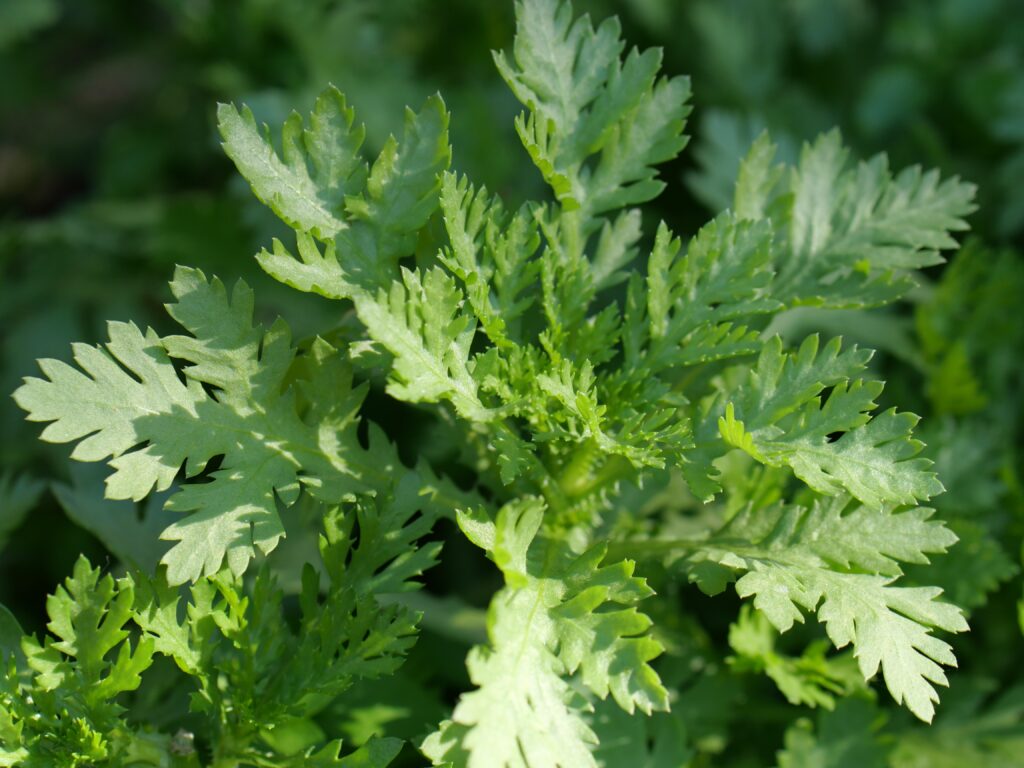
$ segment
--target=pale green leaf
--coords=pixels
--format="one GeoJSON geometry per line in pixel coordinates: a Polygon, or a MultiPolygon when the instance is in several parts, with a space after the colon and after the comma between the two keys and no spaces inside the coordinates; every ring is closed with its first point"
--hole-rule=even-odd
{"type": "Polygon", "coordinates": [[[459,414],[472,421],[488,421],[491,415],[480,399],[477,384],[471,373],[470,349],[476,329],[471,317],[461,311],[463,296],[451,278],[438,268],[431,269],[424,274],[402,268],[402,282],[394,282],[389,291],[358,298],[356,302],[357,311],[371,338],[391,353],[394,359],[388,391],[398,399],[414,402],[437,402],[444,399],[450,400],[459,414]]]}
{"type": "Polygon", "coordinates": [[[574,21],[571,5],[560,0],[520,0],[516,4],[517,32],[511,54],[495,53],[497,68],[520,102],[531,112],[516,119],[516,129],[523,143],[565,210],[581,209],[584,219],[655,198],[665,185],[657,179],[654,167],[675,157],[687,143],[683,133],[691,88],[687,78],[657,78],[662,56],[659,50],[632,51],[623,59],[624,44],[617,19],[612,17],[595,29],[586,15],[574,21]]]}
{"type": "Polygon", "coordinates": [[[667,694],[648,662],[660,652],[660,645],[646,634],[651,621],[636,611],[635,604],[652,593],[644,581],[633,576],[633,563],[626,561],[600,567],[605,548],[598,546],[578,556],[571,553],[563,542],[538,535],[545,507],[539,499],[527,499],[504,506],[493,523],[479,514],[459,516],[475,542],[485,545],[506,578],[506,586],[492,600],[488,626],[490,645],[472,650],[467,664],[476,689],[463,695],[449,720],[423,744],[422,749],[437,765],[470,766],[598,766],[590,750],[597,739],[581,715],[585,704],[563,678],[578,672],[581,684],[602,699],[609,694],[624,711],[667,709],[667,694]]]}
{"type": "Polygon", "coordinates": [[[418,113],[407,108],[401,142],[390,136],[369,170],[360,153],[364,130],[354,127],[354,114],[338,91],[331,87],[320,96],[310,116],[310,128],[303,129],[301,116],[293,114],[283,126],[284,162],[278,157],[268,140],[260,135],[249,112],[240,115],[232,105],[221,105],[220,115],[226,150],[257,194],[287,224],[296,230],[298,258],[278,239],[257,255],[257,261],[274,278],[297,289],[337,299],[370,293],[391,282],[398,260],[413,253],[417,234],[437,208],[441,174],[447,169],[452,156],[448,141],[448,114],[439,95],[428,98],[418,113]]]}
{"type": "Polygon", "coordinates": [[[753,219],[771,216],[784,227],[774,297],[788,305],[815,304],[833,307],[869,306],[887,303],[901,297],[913,284],[913,270],[942,262],[941,252],[958,246],[952,234],[967,228],[964,218],[974,210],[975,187],[956,178],[940,180],[938,172],[911,167],[893,175],[883,154],[851,167],[849,153],[836,130],[805,146],[795,167],[785,168],[773,164],[774,148],[765,134],[756,142],[741,166],[735,194],[735,207],[740,216],[753,219]]]}
{"type": "Polygon", "coordinates": [[[293,229],[309,232],[326,241],[347,226],[344,217],[344,197],[360,191],[366,179],[366,167],[359,154],[365,132],[362,126],[354,127],[354,111],[347,106],[343,94],[331,87],[317,99],[308,127],[304,126],[301,116],[293,112],[282,127],[283,156],[279,156],[269,138],[269,129],[260,130],[251,111],[245,107],[240,113],[233,105],[221,104],[218,110],[218,121],[225,151],[251,186],[256,196],[293,229]]]}
{"type": "MultiPolygon", "coordinates": [[[[743,574],[735,586],[740,597],[754,597],[753,603],[782,633],[803,620],[803,611],[816,613],[837,649],[852,644],[862,675],[869,680],[880,668],[891,695],[921,719],[930,722],[938,696],[932,684],[947,685],[941,665],[956,666],[951,646],[931,634],[933,628],[955,633],[968,629],[959,608],[937,600],[941,590],[929,587],[904,587],[892,585],[901,572],[898,562],[926,562],[926,553],[944,552],[956,539],[941,523],[931,522],[929,510],[916,509],[895,513],[858,506],[846,511],[847,500],[841,497],[827,503],[817,503],[809,509],[779,505],[761,510],[748,509],[735,517],[688,561],[693,568],[707,562],[743,574]]],[[[693,571],[693,578],[704,578],[700,567],[693,571]]]]}
{"type": "Polygon", "coordinates": [[[367,222],[376,233],[382,258],[393,258],[407,253],[414,235],[424,224],[437,207],[441,173],[447,169],[451,158],[451,150],[448,144],[448,113],[440,96],[434,95],[427,100],[419,113],[406,109],[403,134],[401,144],[391,136],[373,164],[363,193],[347,197],[346,209],[353,218],[367,222]]]}
{"type": "Polygon", "coordinates": [[[366,476],[385,477],[392,459],[380,445],[369,454],[359,445],[353,413],[362,399],[362,391],[350,389],[351,377],[335,382],[338,412],[312,426],[301,419],[286,379],[294,354],[287,329],[280,321],[265,333],[252,324],[253,293],[241,282],[230,296],[218,280],[208,281],[201,272],[181,268],[171,288],[178,302],[169,306],[170,313],[194,335],[159,338],[151,331],[144,336],[133,325],[113,324],[107,350],[76,345],[76,360],[84,372],[54,360],[40,363],[49,380],[29,379],[14,395],[33,421],[53,421],[42,436],[51,442],[81,440],[72,456],[93,462],[109,457],[115,472],[107,480],[107,498],[139,500],[154,490],[166,490],[183,464],[189,477],[198,475],[215,455],[224,457],[211,482],[186,483],[168,501],[168,510],[192,513],[164,530],[163,538],[179,542],[164,557],[172,584],[216,572],[224,560],[240,574],[257,551],[270,552],[284,533],[277,504],[294,502],[301,482],[316,493],[333,499],[368,488],[366,476]],[[186,363],[184,384],[171,361],[171,356],[186,363]]]}
{"type": "Polygon", "coordinates": [[[731,397],[717,424],[724,442],[745,451],[760,462],[774,466],[787,466],[813,489],[828,496],[846,491],[867,505],[878,507],[891,503],[912,504],[940,494],[944,488],[930,469],[931,461],[918,456],[924,444],[911,438],[911,430],[918,420],[914,414],[898,413],[893,409],[871,416],[883,385],[851,378],[865,366],[870,355],[853,347],[843,351],[837,338],[833,340],[818,354],[818,337],[810,336],[794,354],[784,354],[778,336],[766,343],[747,381],[731,397]],[[820,394],[828,387],[833,387],[823,403],[820,394]]]}

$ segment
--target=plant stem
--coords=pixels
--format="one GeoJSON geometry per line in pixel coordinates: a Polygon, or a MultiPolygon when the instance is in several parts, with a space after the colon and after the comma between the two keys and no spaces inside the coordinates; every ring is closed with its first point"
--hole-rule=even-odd
{"type": "Polygon", "coordinates": [[[624,559],[639,559],[660,557],[680,550],[691,551],[707,546],[707,541],[698,539],[643,539],[639,540],[627,540],[609,543],[605,560],[615,562],[624,559]]]}

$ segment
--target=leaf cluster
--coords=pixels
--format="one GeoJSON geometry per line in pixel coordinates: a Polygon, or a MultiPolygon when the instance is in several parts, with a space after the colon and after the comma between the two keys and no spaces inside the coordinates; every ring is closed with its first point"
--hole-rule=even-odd
{"type": "MultiPolygon", "coordinates": [[[[955,475],[915,434],[919,417],[893,406],[870,350],[829,334],[792,332],[794,314],[851,312],[891,305],[918,288],[921,270],[941,263],[974,209],[973,185],[916,167],[893,171],[884,155],[856,163],[836,130],[820,135],[789,159],[762,133],[739,164],[726,208],[688,238],[644,220],[644,210],[667,186],[658,171],[685,148],[690,81],[661,74],[661,51],[628,49],[615,18],[595,25],[562,0],[518,0],[513,46],[493,59],[521,108],[514,130],[550,194],[512,203],[451,168],[450,114],[439,95],[405,112],[401,132],[372,145],[347,98],[332,86],[273,131],[248,108],[222,103],[217,118],[225,152],[279,226],[255,260],[271,279],[329,302],[334,321],[297,340],[284,320],[259,324],[254,291],[242,280],[231,289],[197,268],[179,267],[170,286],[175,334],[112,321],[103,345],[76,344],[71,362],[47,358],[13,395],[47,442],[74,444],[72,459],[107,463],[106,497],[123,504],[158,498],[132,531],[158,529],[166,545],[136,553],[122,531],[90,524],[131,569],[115,580],[82,560],[48,604],[50,636],[39,642],[12,626],[0,708],[0,739],[9,765],[384,766],[399,758],[401,740],[374,737],[343,758],[339,723],[357,716],[345,696],[391,679],[411,698],[419,625],[472,643],[449,715],[410,734],[423,756],[438,766],[614,766],[631,759],[617,744],[644,745],[648,765],[680,765],[713,751],[732,693],[719,676],[766,673],[791,704],[825,708],[817,725],[801,719],[788,728],[778,764],[877,762],[901,753],[885,736],[871,683],[877,676],[909,714],[929,723],[956,656],[944,635],[966,631],[965,614],[1013,572],[1000,537],[942,500],[955,475]],[[414,590],[441,556],[428,534],[446,518],[491,563],[498,586],[467,629],[455,624],[465,607],[414,590]],[[458,460],[444,463],[421,441],[413,458],[365,415],[370,392],[398,414],[417,414],[458,460]],[[686,611],[704,599],[689,584],[714,597],[731,585],[743,605],[728,635],[729,657],[686,611]],[[986,555],[950,604],[929,558],[956,549],[958,536],[986,555]],[[187,699],[170,717],[154,703],[162,695],[187,699]]],[[[920,363],[931,375],[925,404],[939,413],[975,412],[1013,389],[1012,365],[986,346],[999,311],[968,324],[960,292],[968,284],[988,298],[997,288],[960,257],[945,288],[919,307],[920,363]]],[[[27,500],[33,488],[5,480],[0,496],[27,500]]],[[[981,476],[947,495],[994,493],[981,476]]],[[[72,486],[61,499],[77,510],[72,486]]]]}

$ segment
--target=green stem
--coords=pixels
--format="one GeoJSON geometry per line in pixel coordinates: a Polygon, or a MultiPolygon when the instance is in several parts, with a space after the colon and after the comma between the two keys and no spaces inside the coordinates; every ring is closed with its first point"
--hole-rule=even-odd
{"type": "Polygon", "coordinates": [[[560,488],[571,498],[581,498],[634,474],[635,470],[632,464],[622,456],[611,456],[594,472],[594,464],[602,454],[595,440],[588,440],[577,449],[563,469],[559,481],[560,488]]]}
{"type": "Polygon", "coordinates": [[[545,472],[544,474],[539,476],[537,481],[537,485],[549,508],[553,512],[560,515],[566,512],[570,506],[564,490],[559,482],[554,479],[550,473],[545,472]]]}
{"type": "Polygon", "coordinates": [[[584,245],[582,231],[582,219],[579,209],[567,210],[563,206],[560,219],[562,227],[563,245],[570,260],[576,260],[583,257],[584,245]]]}
{"type": "Polygon", "coordinates": [[[248,749],[254,733],[250,732],[239,734],[228,723],[223,723],[223,728],[215,748],[209,768],[239,768],[247,762],[243,756],[248,749]]]}
{"type": "Polygon", "coordinates": [[[598,455],[598,447],[595,440],[590,439],[580,445],[573,453],[570,459],[565,465],[559,479],[560,488],[569,496],[576,497],[583,495],[592,484],[592,467],[598,455]]]}
{"type": "Polygon", "coordinates": [[[615,562],[625,559],[643,559],[656,558],[679,551],[694,551],[708,546],[708,540],[692,539],[643,539],[641,540],[628,540],[613,542],[609,544],[605,558],[609,562],[615,562]]]}

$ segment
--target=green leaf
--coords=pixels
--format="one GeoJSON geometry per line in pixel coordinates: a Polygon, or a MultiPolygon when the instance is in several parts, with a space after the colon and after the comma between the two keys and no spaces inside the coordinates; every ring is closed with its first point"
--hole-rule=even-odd
{"type": "Polygon", "coordinates": [[[300,291],[315,293],[330,299],[343,299],[353,296],[358,289],[354,282],[356,278],[342,267],[338,260],[335,242],[328,243],[322,251],[311,234],[297,230],[296,237],[298,260],[279,239],[273,238],[271,250],[262,249],[255,257],[261,268],[276,280],[300,291]]]}
{"type": "Polygon", "coordinates": [[[311,726],[305,722],[360,680],[373,680],[394,673],[416,638],[417,614],[385,597],[419,588],[416,579],[435,563],[441,545],[421,542],[441,511],[425,490],[430,478],[408,471],[390,493],[359,501],[350,509],[330,508],[322,510],[324,532],[319,541],[320,559],[318,569],[308,562],[303,570],[299,598],[300,620],[296,631],[286,621],[282,604],[284,594],[265,565],[248,588],[228,571],[195,582],[184,612],[179,607],[179,592],[158,579],[142,582],[136,599],[135,620],[156,651],[172,658],[181,670],[196,679],[199,689],[193,699],[193,709],[219,712],[265,734],[264,742],[290,756],[306,749],[311,726]]]}
{"type": "MultiPolygon", "coordinates": [[[[79,441],[71,457],[83,461],[98,461],[110,456],[119,457],[149,439],[139,427],[138,419],[141,415],[178,412],[195,415],[197,404],[206,398],[198,384],[186,385],[180,381],[157,335],[152,330],[143,335],[133,323],[109,323],[108,328],[110,339],[105,351],[82,344],[72,345],[75,361],[85,374],[60,361],[49,359],[40,360],[39,365],[48,380],[29,378],[14,394],[14,399],[32,421],[53,422],[43,431],[42,439],[49,442],[79,441]]],[[[122,498],[143,497],[154,485],[159,491],[168,487],[180,465],[166,466],[150,451],[138,450],[128,454],[132,461],[131,473],[119,478],[116,484],[122,498]]]]}
{"type": "Polygon", "coordinates": [[[476,329],[471,317],[460,311],[463,297],[453,280],[439,268],[431,269],[424,274],[402,268],[402,282],[394,282],[388,292],[381,291],[376,297],[359,297],[356,302],[357,311],[371,338],[394,356],[388,392],[398,399],[413,402],[437,402],[443,399],[451,401],[457,412],[466,419],[484,422],[490,420],[490,413],[480,400],[477,385],[471,373],[470,350],[476,329]]]}
{"type": "Polygon", "coordinates": [[[686,144],[683,133],[691,88],[687,78],[656,78],[662,60],[660,50],[632,51],[622,60],[624,46],[616,17],[608,19],[595,30],[586,15],[573,22],[571,4],[555,0],[520,0],[516,4],[517,31],[511,55],[495,53],[496,67],[520,102],[530,110],[529,117],[521,113],[515,124],[520,138],[565,210],[582,209],[584,219],[655,198],[663,188],[653,167],[674,158],[686,144]]]}
{"type": "Polygon", "coordinates": [[[836,696],[843,697],[864,687],[856,662],[850,655],[826,657],[827,641],[816,641],[808,646],[799,657],[788,656],[775,649],[776,632],[765,616],[752,610],[748,604],[743,606],[737,619],[729,628],[729,643],[736,655],[728,659],[731,667],[738,672],[764,673],[775,682],[781,692],[791,704],[825,708],[832,711],[836,706],[836,696]]]}
{"type": "MultiPolygon", "coordinates": [[[[284,532],[278,513],[278,503],[291,504],[298,495],[300,482],[320,497],[334,499],[369,488],[369,478],[384,478],[394,458],[378,439],[368,453],[357,441],[355,413],[364,391],[350,389],[351,373],[343,369],[335,383],[335,409],[313,424],[302,421],[296,407],[296,394],[286,382],[294,354],[286,326],[280,320],[266,334],[252,324],[253,297],[245,283],[239,283],[230,297],[219,280],[208,281],[200,271],[180,268],[171,287],[177,301],[167,311],[193,335],[159,338],[152,330],[143,335],[134,325],[111,323],[107,350],[76,344],[74,357],[84,373],[54,360],[39,363],[49,380],[29,379],[14,395],[33,421],[51,421],[42,438],[55,443],[82,439],[72,454],[76,459],[94,461],[110,457],[115,472],[107,480],[107,498],[139,500],[152,491],[167,489],[183,464],[190,478],[199,475],[214,456],[224,457],[211,482],[186,483],[168,500],[167,509],[192,514],[168,527],[161,537],[179,542],[163,557],[172,584],[217,572],[225,558],[235,573],[242,573],[257,550],[267,553],[274,548],[284,532]],[[186,362],[184,384],[170,359],[186,362]]],[[[331,355],[321,344],[321,357],[331,355]]]]}
{"type": "Polygon", "coordinates": [[[628,406],[610,414],[607,405],[599,403],[596,378],[589,362],[583,364],[580,370],[575,370],[569,360],[562,360],[552,373],[538,375],[535,380],[541,391],[548,395],[564,409],[565,418],[558,432],[568,432],[576,442],[586,444],[591,440],[599,455],[624,457],[635,467],[663,467],[667,458],[675,457],[691,444],[686,423],[676,419],[675,411],[671,407],[651,408],[645,413],[628,406]]]}
{"type": "Polygon", "coordinates": [[[473,311],[491,341],[502,346],[521,341],[520,319],[535,301],[527,292],[534,285],[541,263],[534,258],[539,242],[536,222],[525,205],[511,215],[505,211],[499,197],[489,197],[486,188],[474,189],[464,175],[461,179],[451,172],[443,175],[440,204],[451,246],[440,255],[441,262],[462,284],[473,311]]]}
{"type": "Polygon", "coordinates": [[[261,132],[251,111],[246,107],[240,112],[231,104],[221,104],[218,108],[218,123],[225,151],[252,187],[254,193],[293,229],[309,232],[324,241],[332,238],[347,225],[344,219],[344,203],[346,196],[359,192],[366,180],[366,168],[358,153],[366,131],[360,126],[354,128],[354,111],[346,105],[345,98],[337,89],[329,88],[320,95],[311,114],[309,127],[304,126],[301,116],[293,112],[283,126],[281,140],[283,155],[279,156],[272,145],[267,127],[261,132]]]}
{"type": "Polygon", "coordinates": [[[12,658],[0,672],[0,761],[7,765],[90,765],[107,761],[121,762],[130,757],[141,740],[122,717],[124,709],[116,700],[120,694],[138,689],[141,675],[151,664],[155,646],[145,637],[132,644],[127,626],[131,617],[134,589],[131,577],[115,580],[109,575],[102,576],[82,556],[75,564],[73,575],[47,599],[50,636],[42,644],[33,637],[22,637],[21,644],[27,664],[23,675],[12,658]]]}
{"type": "Polygon", "coordinates": [[[188,624],[179,624],[179,594],[177,589],[166,584],[164,580],[157,578],[141,578],[136,586],[133,610],[133,620],[153,642],[154,651],[170,658],[188,675],[202,676],[204,662],[202,649],[193,645],[193,639],[207,639],[209,627],[202,627],[197,612],[190,614],[188,624]]]}
{"type": "Polygon", "coordinates": [[[887,759],[889,750],[878,733],[883,721],[873,705],[861,699],[849,699],[841,702],[834,712],[823,712],[817,719],[816,726],[803,717],[786,730],[785,737],[785,748],[777,754],[778,768],[885,768],[890,764],[887,759]]]}
{"type": "Polygon", "coordinates": [[[413,253],[417,234],[437,208],[441,175],[450,165],[451,151],[448,142],[448,114],[440,96],[429,97],[418,114],[407,108],[401,144],[391,136],[369,170],[359,154],[364,135],[363,127],[353,128],[354,114],[336,88],[329,88],[320,96],[310,116],[310,128],[304,130],[301,117],[293,113],[282,129],[286,162],[280,160],[267,139],[261,137],[249,112],[240,116],[233,106],[221,105],[220,112],[225,148],[255,192],[285,223],[296,230],[297,259],[278,238],[256,256],[260,266],[274,278],[297,289],[339,299],[373,292],[391,281],[398,260],[413,253]]]}
{"type": "Polygon", "coordinates": [[[630,341],[626,348],[626,362],[646,374],[753,353],[761,347],[757,332],[742,325],[759,315],[779,310],[781,305],[770,296],[772,231],[767,222],[745,222],[725,213],[701,229],[689,245],[683,258],[677,257],[681,246],[664,224],[660,225],[648,264],[646,305],[630,315],[626,333],[630,341]]]}
{"type": "MultiPolygon", "coordinates": [[[[958,607],[937,600],[941,590],[931,587],[899,587],[892,584],[902,572],[898,562],[927,562],[926,553],[944,552],[956,539],[942,524],[930,521],[931,510],[916,509],[895,513],[858,506],[846,511],[848,499],[841,497],[828,502],[818,502],[810,509],[780,505],[760,510],[748,509],[734,517],[687,561],[695,579],[707,578],[702,563],[744,573],[735,586],[740,597],[754,597],[754,605],[782,633],[803,620],[802,611],[816,612],[834,645],[840,649],[851,643],[863,677],[868,680],[881,668],[887,686],[894,699],[923,720],[930,722],[938,696],[931,684],[948,684],[940,665],[956,666],[950,645],[931,635],[932,628],[953,632],[965,631],[968,627],[958,607]]],[[[713,568],[708,575],[719,579],[713,568]]]]}
{"type": "MultiPolygon", "coordinates": [[[[100,569],[93,569],[83,556],[76,563],[73,574],[47,601],[47,612],[50,618],[47,628],[59,641],[48,640],[44,648],[45,653],[52,650],[74,659],[73,667],[66,670],[60,665],[61,685],[83,688],[88,691],[86,701],[93,705],[106,704],[118,693],[136,689],[140,683],[139,674],[151,664],[154,649],[150,640],[139,640],[134,651],[125,640],[130,636],[125,626],[130,619],[134,596],[134,582],[125,576],[116,583],[109,574],[100,579],[100,569]],[[106,657],[116,647],[119,651],[114,662],[106,657]]],[[[38,673],[48,675],[52,672],[50,666],[36,667],[31,653],[29,666],[38,673]]]]}
{"type": "Polygon", "coordinates": [[[462,696],[451,718],[424,742],[422,749],[438,766],[449,763],[455,766],[597,765],[591,751],[596,737],[580,714],[586,705],[563,678],[578,672],[580,683],[602,700],[609,695],[629,714],[637,708],[646,713],[668,707],[667,693],[648,662],[662,651],[659,644],[646,634],[651,622],[634,605],[653,593],[643,580],[633,576],[633,563],[625,561],[601,567],[605,549],[601,544],[577,556],[562,541],[538,535],[545,507],[539,499],[524,499],[504,506],[493,523],[480,514],[460,514],[460,524],[474,542],[486,548],[505,576],[506,587],[492,600],[488,624],[491,646],[474,648],[467,662],[471,679],[479,687],[462,696]]]}
{"type": "Polygon", "coordinates": [[[766,343],[746,383],[734,393],[718,421],[720,434],[727,444],[739,448],[760,462],[773,466],[787,466],[814,490],[829,496],[846,491],[868,506],[881,507],[887,504],[912,504],[941,493],[943,488],[931,468],[931,461],[917,456],[924,445],[909,436],[919,417],[890,410],[871,417],[883,384],[851,378],[862,369],[871,355],[853,347],[842,352],[839,339],[834,339],[818,354],[818,337],[810,336],[795,354],[784,355],[778,336],[766,343]],[[820,393],[828,387],[833,388],[823,403],[820,393]]]}
{"type": "Polygon", "coordinates": [[[367,222],[376,233],[382,258],[392,258],[407,253],[417,232],[437,207],[441,173],[449,167],[452,151],[448,143],[448,114],[440,95],[428,98],[419,114],[406,108],[403,136],[400,145],[392,136],[388,139],[373,165],[366,183],[365,190],[346,199],[346,209],[353,218],[367,222]]]}
{"type": "Polygon", "coordinates": [[[974,210],[975,187],[956,178],[940,181],[938,172],[912,167],[893,175],[883,154],[852,167],[838,131],[831,131],[804,147],[798,164],[790,169],[773,165],[774,148],[765,133],[755,143],[740,170],[735,195],[735,208],[740,216],[757,220],[768,215],[783,223],[782,254],[775,283],[775,298],[788,305],[811,304],[833,307],[877,306],[897,299],[913,285],[912,270],[943,262],[940,252],[958,246],[951,233],[968,228],[963,218],[974,210]]]}

